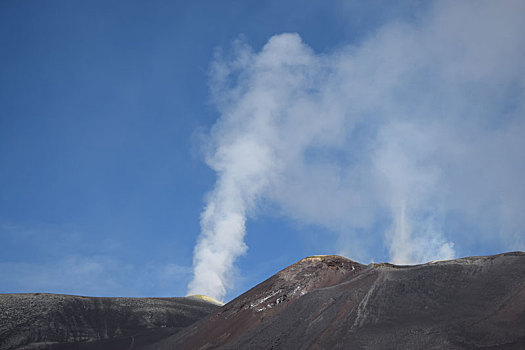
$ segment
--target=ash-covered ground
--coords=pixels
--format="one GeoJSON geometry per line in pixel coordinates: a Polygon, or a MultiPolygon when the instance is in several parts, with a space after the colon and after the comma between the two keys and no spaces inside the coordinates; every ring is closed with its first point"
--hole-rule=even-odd
{"type": "Polygon", "coordinates": [[[129,349],[138,348],[172,334],[215,311],[219,306],[196,297],[176,298],[105,298],[37,293],[32,294],[0,294],[0,349],[129,349]]]}
{"type": "Polygon", "coordinates": [[[525,252],[514,252],[484,257],[474,257],[409,266],[398,266],[387,263],[364,265],[339,256],[312,256],[291,265],[222,307],[198,298],[99,298],[44,294],[0,294],[0,349],[144,349],[148,350],[179,349],[525,349],[525,252]]]}
{"type": "Polygon", "coordinates": [[[472,257],[413,266],[397,266],[390,264],[371,264],[366,266],[338,256],[323,256],[304,259],[280,272],[229,303],[210,316],[193,324],[177,334],[149,347],[148,349],[383,349],[525,349],[525,253],[515,252],[485,257],[472,257]]]}

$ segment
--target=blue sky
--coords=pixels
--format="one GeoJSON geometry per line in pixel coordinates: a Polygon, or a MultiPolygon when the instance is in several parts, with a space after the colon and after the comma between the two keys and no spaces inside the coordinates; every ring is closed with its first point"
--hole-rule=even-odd
{"type": "Polygon", "coordinates": [[[1,1],[0,5],[0,292],[48,292],[110,296],[185,296],[194,270],[207,281],[217,279],[217,284],[205,285],[194,278],[189,290],[228,300],[305,255],[339,253],[366,263],[373,260],[422,261],[426,259],[489,254],[523,247],[524,171],[523,61],[525,46],[521,38],[523,7],[519,2],[443,3],[341,1],[56,1],[1,1]],[[201,223],[201,215],[211,203],[217,210],[201,223]],[[233,215],[220,236],[221,219],[233,215]],[[245,154],[240,156],[232,144],[238,145],[245,154]]]}

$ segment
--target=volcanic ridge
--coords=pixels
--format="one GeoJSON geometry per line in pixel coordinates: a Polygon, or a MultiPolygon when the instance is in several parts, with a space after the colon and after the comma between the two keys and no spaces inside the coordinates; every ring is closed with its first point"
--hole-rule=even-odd
{"type": "Polygon", "coordinates": [[[0,294],[0,349],[42,349],[65,350],[73,349],[98,350],[138,349],[171,335],[220,308],[217,303],[197,296],[166,298],[103,298],[41,293],[26,294],[0,294]]]}
{"type": "MultiPolygon", "coordinates": [[[[56,305],[48,305],[48,313],[65,314],[61,323],[34,314],[31,323],[22,323],[16,317],[9,316],[7,324],[4,311],[6,298],[24,298],[31,300],[30,295],[1,295],[0,349],[14,349],[23,344],[24,334],[33,334],[31,346],[23,349],[36,349],[35,343],[43,349],[92,349],[104,347],[84,347],[88,344],[114,341],[112,349],[389,349],[525,349],[525,252],[511,252],[492,256],[474,257],[409,266],[401,266],[385,263],[364,265],[340,256],[313,256],[303,259],[279,272],[225,305],[220,306],[201,297],[171,298],[161,301],[170,304],[176,315],[171,318],[180,321],[182,314],[186,315],[185,322],[172,322],[168,328],[165,317],[162,322],[146,322],[156,312],[144,312],[144,307],[127,308],[126,317],[100,311],[89,318],[81,305],[102,303],[100,299],[73,303],[80,306],[67,312],[56,305]],[[71,336],[61,338],[60,347],[51,347],[42,343],[42,339],[49,336],[49,332],[64,333],[64,326],[71,336]],[[95,320],[96,336],[87,337],[77,329],[84,327],[88,319],[95,320]],[[55,322],[55,327],[41,328],[45,322],[55,322]],[[106,332],[101,332],[104,322],[111,324],[106,332]],[[40,325],[39,331],[31,333],[32,325],[40,325]],[[143,335],[138,342],[130,332],[143,335]],[[25,333],[20,331],[20,324],[24,324],[25,333]],[[93,342],[81,342],[98,338],[93,342]]],[[[157,318],[165,314],[159,300],[156,305],[157,318]]],[[[21,316],[21,303],[11,302],[11,314],[16,308],[21,316]]],[[[31,314],[35,308],[31,305],[25,312],[31,314]]],[[[162,299],[147,299],[148,303],[162,299]]],[[[69,296],[60,296],[64,298],[82,298],[69,296]]],[[[120,307],[105,307],[114,310],[120,307]]],[[[46,295],[51,299],[58,296],[46,295]]]]}

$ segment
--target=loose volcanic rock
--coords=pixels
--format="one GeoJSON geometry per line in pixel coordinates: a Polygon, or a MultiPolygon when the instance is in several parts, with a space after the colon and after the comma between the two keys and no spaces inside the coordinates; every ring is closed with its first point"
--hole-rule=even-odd
{"type": "Polygon", "coordinates": [[[525,349],[525,253],[516,252],[484,257],[475,257],[410,266],[398,266],[390,264],[372,264],[365,266],[339,256],[321,256],[306,258],[280,272],[224,306],[216,312],[172,336],[152,345],[147,349],[388,349],[525,349]]]}
{"type": "Polygon", "coordinates": [[[150,343],[172,334],[215,311],[219,306],[202,299],[193,297],[181,298],[104,298],[36,293],[32,294],[0,294],[0,349],[129,349],[132,344],[135,349],[146,343],[150,343]]]}
{"type": "Polygon", "coordinates": [[[174,336],[162,344],[156,344],[150,349],[171,349],[178,348],[185,349],[214,348],[234,341],[239,337],[256,329],[266,320],[271,319],[281,313],[285,313],[289,306],[306,294],[319,288],[334,286],[346,279],[356,275],[366,266],[340,256],[328,255],[326,256],[313,256],[305,258],[281,271],[224,306],[215,314],[185,329],[181,337],[174,336]]]}
{"type": "Polygon", "coordinates": [[[94,298],[47,294],[14,294],[0,295],[0,349],[129,349],[133,350],[194,349],[525,349],[525,253],[515,252],[485,257],[474,257],[409,266],[398,266],[386,263],[363,265],[339,256],[314,256],[303,259],[278,273],[222,307],[202,296],[179,298],[94,298]]]}

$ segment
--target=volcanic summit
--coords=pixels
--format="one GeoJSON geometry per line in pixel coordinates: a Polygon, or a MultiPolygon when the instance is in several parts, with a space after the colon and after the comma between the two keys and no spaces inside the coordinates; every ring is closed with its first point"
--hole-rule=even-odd
{"type": "Polygon", "coordinates": [[[398,266],[386,263],[363,265],[339,256],[315,256],[304,259],[278,273],[227,304],[211,315],[197,322],[175,335],[153,345],[149,349],[408,349],[525,349],[525,253],[519,252],[484,257],[474,257],[409,266],[398,266]]]}
{"type": "Polygon", "coordinates": [[[0,295],[1,314],[0,349],[202,349],[525,349],[525,252],[512,252],[491,256],[473,257],[408,266],[401,266],[385,263],[364,265],[340,256],[313,256],[303,259],[279,272],[223,306],[196,297],[163,299],[89,298],[49,295],[0,295]]]}

